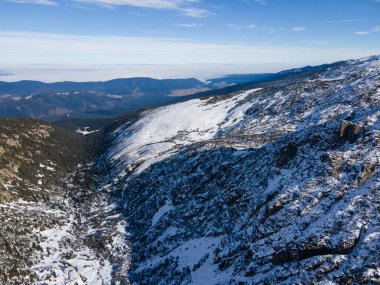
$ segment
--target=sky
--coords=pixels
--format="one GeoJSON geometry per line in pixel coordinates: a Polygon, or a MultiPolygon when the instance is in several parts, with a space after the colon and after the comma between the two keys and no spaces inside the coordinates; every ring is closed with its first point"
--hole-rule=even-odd
{"type": "Polygon", "coordinates": [[[229,74],[276,72],[286,69],[358,58],[380,53],[380,0],[0,0],[0,81],[12,81],[28,79],[48,82],[69,80],[78,81],[93,81],[127,77],[146,76],[158,78],[179,78],[194,77],[204,80],[229,74]]]}

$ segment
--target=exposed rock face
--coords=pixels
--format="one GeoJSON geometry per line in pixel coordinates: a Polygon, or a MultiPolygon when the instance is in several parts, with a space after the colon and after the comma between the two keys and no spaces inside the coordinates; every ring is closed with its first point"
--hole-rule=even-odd
{"type": "Polygon", "coordinates": [[[372,164],[368,163],[367,163],[362,166],[362,171],[361,175],[359,179],[359,184],[360,186],[364,184],[367,180],[373,176],[376,170],[376,166],[372,164]]]}
{"type": "Polygon", "coordinates": [[[358,136],[361,129],[360,125],[358,124],[354,124],[350,122],[344,120],[340,129],[340,138],[345,141],[348,141],[352,143],[356,140],[358,136]]]}
{"type": "Polygon", "coordinates": [[[303,76],[275,82],[263,89],[250,91],[230,97],[197,100],[162,108],[146,115],[134,126],[118,130],[114,147],[109,150],[110,161],[114,165],[113,174],[105,183],[107,190],[119,194],[118,207],[128,220],[126,227],[132,248],[128,278],[132,283],[143,284],[372,284],[380,283],[380,191],[379,154],[378,143],[380,139],[380,59],[376,57],[329,66],[303,76]],[[199,125],[191,125],[186,120],[189,105],[199,125]],[[224,119],[211,115],[217,106],[223,106],[224,119]]]}
{"type": "Polygon", "coordinates": [[[293,159],[294,159],[297,153],[298,149],[297,145],[293,143],[289,143],[289,144],[281,149],[279,155],[278,154],[277,165],[280,167],[284,166],[288,163],[293,159]]]}

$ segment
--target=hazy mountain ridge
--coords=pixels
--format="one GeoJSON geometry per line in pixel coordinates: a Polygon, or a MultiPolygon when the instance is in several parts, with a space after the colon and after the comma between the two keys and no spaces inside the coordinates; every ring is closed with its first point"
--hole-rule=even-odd
{"type": "Polygon", "coordinates": [[[124,78],[101,82],[68,82],[45,83],[37,81],[0,82],[0,118],[19,117],[26,117],[53,121],[69,117],[79,118],[83,117],[92,118],[115,116],[121,115],[127,111],[134,111],[149,107],[156,107],[186,100],[214,95],[227,94],[245,89],[259,88],[267,86],[281,79],[286,80],[301,73],[305,75],[328,66],[335,66],[342,63],[294,69],[271,74],[232,75],[203,82],[194,78],[184,79],[167,79],[161,80],[150,78],[124,78]]]}
{"type": "Polygon", "coordinates": [[[205,86],[203,82],[192,78],[188,79],[170,79],[160,80],[149,78],[129,78],[127,79],[118,79],[102,82],[68,82],[46,83],[35,81],[5,82],[0,82],[0,117],[23,117],[38,118],[48,120],[55,120],[67,116],[77,117],[86,116],[90,116],[94,117],[116,115],[122,114],[129,110],[136,110],[142,108],[167,104],[181,99],[169,95],[176,93],[192,94],[204,90],[205,86]]]}
{"type": "Polygon", "coordinates": [[[94,91],[115,94],[128,95],[128,92],[136,88],[145,88],[157,91],[161,89],[170,90],[194,88],[196,86],[200,86],[204,83],[194,78],[184,79],[164,79],[162,80],[145,77],[137,77],[135,78],[123,78],[106,81],[92,82],[76,82],[70,81],[50,83],[46,83],[38,81],[29,81],[27,80],[15,82],[0,82],[0,93],[3,94],[9,93],[26,96],[40,93],[57,92],[94,91]]]}

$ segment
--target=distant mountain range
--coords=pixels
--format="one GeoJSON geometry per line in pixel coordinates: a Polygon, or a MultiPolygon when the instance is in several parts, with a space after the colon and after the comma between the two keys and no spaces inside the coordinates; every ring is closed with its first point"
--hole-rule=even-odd
{"type": "Polygon", "coordinates": [[[186,79],[167,79],[161,80],[149,78],[140,77],[136,78],[115,79],[109,81],[89,82],[73,82],[69,81],[50,83],[46,83],[38,81],[28,81],[28,80],[16,82],[0,82],[0,93],[10,93],[16,95],[30,95],[42,93],[71,92],[96,92],[109,93],[117,95],[138,95],[136,89],[153,92],[169,92],[180,89],[189,89],[204,85],[204,83],[194,78],[186,79]]]}
{"type": "Polygon", "coordinates": [[[119,79],[103,82],[68,82],[46,83],[35,81],[0,82],[0,100],[1,106],[0,113],[0,117],[19,117],[42,118],[49,120],[53,120],[65,116],[102,116],[113,115],[125,112],[132,109],[144,108],[148,106],[164,104],[176,101],[178,97],[199,92],[205,90],[205,83],[193,78],[187,79],[174,79],[160,80],[149,78],[129,78],[127,79],[119,79]]]}
{"type": "Polygon", "coordinates": [[[327,67],[324,65],[315,67],[307,67],[285,71],[278,73],[272,73],[237,75],[229,75],[204,82],[194,78],[182,79],[167,79],[161,80],[143,77],[137,78],[116,79],[102,82],[66,82],[46,83],[38,81],[0,82],[0,118],[20,118],[25,117],[53,121],[69,117],[79,118],[88,117],[106,117],[118,115],[134,110],[155,107],[190,99],[212,95],[227,94],[237,90],[261,87],[272,81],[291,77],[301,73],[305,74],[327,67]]]}

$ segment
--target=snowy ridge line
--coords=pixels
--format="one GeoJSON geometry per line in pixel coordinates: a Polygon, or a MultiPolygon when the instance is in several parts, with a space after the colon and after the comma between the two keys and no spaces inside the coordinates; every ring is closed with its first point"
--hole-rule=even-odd
{"type": "Polygon", "coordinates": [[[206,141],[215,137],[218,132],[230,128],[243,119],[245,112],[251,105],[250,103],[242,104],[247,97],[253,93],[261,90],[261,88],[245,91],[230,98],[213,103],[199,99],[192,100],[156,109],[147,114],[137,122],[122,132],[115,141],[115,146],[109,151],[109,157],[113,160],[118,160],[130,170],[135,170],[137,174],[142,171],[154,163],[173,155],[182,147],[198,142],[206,141]]]}

